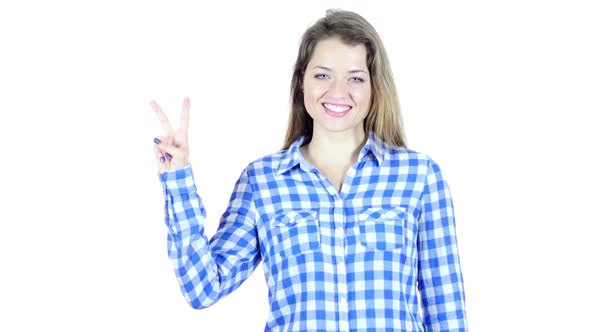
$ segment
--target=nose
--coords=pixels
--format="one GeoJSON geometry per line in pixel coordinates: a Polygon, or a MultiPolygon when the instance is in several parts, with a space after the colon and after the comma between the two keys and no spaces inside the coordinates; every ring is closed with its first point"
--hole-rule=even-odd
{"type": "Polygon", "coordinates": [[[348,93],[348,88],[345,81],[339,80],[333,80],[330,85],[329,88],[327,95],[328,97],[336,99],[343,99],[348,97],[349,91],[348,93]]]}

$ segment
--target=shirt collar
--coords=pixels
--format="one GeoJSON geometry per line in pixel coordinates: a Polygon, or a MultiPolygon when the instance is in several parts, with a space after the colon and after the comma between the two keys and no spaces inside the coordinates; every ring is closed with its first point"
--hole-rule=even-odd
{"type": "Polygon", "coordinates": [[[289,170],[300,163],[303,159],[300,152],[299,147],[303,144],[305,140],[305,136],[301,136],[292,143],[288,149],[284,151],[281,159],[276,169],[277,174],[281,174],[289,170]]]}
{"type": "MultiPolygon", "coordinates": [[[[289,148],[284,151],[281,159],[276,169],[277,174],[281,174],[302,163],[303,158],[300,152],[300,148],[305,141],[305,136],[301,136],[293,142],[289,148]]],[[[372,132],[371,132],[365,144],[359,153],[358,162],[371,155],[376,159],[379,166],[382,163],[385,149],[386,147],[385,143],[381,140],[372,132]]]]}
{"type": "Polygon", "coordinates": [[[384,157],[384,152],[387,147],[385,143],[380,139],[376,136],[374,132],[370,132],[369,136],[366,143],[360,151],[358,160],[359,162],[370,154],[374,156],[378,164],[381,165],[384,157]]]}

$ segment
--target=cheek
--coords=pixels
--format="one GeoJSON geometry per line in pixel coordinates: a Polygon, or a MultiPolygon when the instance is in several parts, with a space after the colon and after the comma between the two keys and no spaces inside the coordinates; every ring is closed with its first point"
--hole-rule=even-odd
{"type": "Polygon", "coordinates": [[[313,115],[309,112],[313,110],[314,99],[312,95],[310,90],[304,87],[303,94],[303,101],[305,109],[308,114],[313,115]]]}
{"type": "Polygon", "coordinates": [[[351,94],[359,107],[368,107],[370,103],[371,99],[371,90],[369,86],[368,88],[364,88],[356,90],[351,94]]]}
{"type": "Polygon", "coordinates": [[[307,108],[308,105],[310,106],[318,100],[321,94],[320,88],[319,90],[318,87],[306,85],[305,84],[303,90],[304,102],[307,108]]]}
{"type": "Polygon", "coordinates": [[[313,84],[305,82],[303,85],[304,96],[305,95],[310,95],[308,96],[314,95],[318,88],[317,84],[313,84]]]}
{"type": "Polygon", "coordinates": [[[311,90],[307,87],[304,86],[303,89],[303,99],[307,107],[307,103],[310,101],[311,97],[311,90]]]}

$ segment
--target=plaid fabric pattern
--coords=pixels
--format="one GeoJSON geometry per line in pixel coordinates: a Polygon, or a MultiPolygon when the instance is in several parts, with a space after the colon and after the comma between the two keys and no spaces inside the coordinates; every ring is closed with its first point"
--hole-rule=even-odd
{"type": "Polygon", "coordinates": [[[215,235],[209,241],[204,234],[205,210],[196,189],[191,166],[159,175],[165,194],[165,219],[168,230],[168,252],[184,296],[195,309],[208,307],[240,286],[261,261],[268,285],[270,310],[265,331],[467,331],[464,291],[456,240],[453,206],[449,190],[438,165],[426,155],[406,149],[395,149],[385,144],[371,134],[355,163],[348,172],[340,192],[318,170],[303,159],[299,151],[303,137],[294,142],[290,148],[262,158],[249,164],[240,175],[215,235]]]}

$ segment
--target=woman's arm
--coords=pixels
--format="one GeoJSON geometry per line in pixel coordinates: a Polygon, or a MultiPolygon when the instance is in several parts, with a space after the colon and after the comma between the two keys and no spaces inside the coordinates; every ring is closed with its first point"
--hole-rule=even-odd
{"type": "Polygon", "coordinates": [[[462,275],[460,266],[455,228],[453,205],[449,189],[438,165],[431,159],[429,167],[422,199],[422,210],[419,223],[418,244],[418,286],[421,296],[424,319],[425,331],[467,331],[467,325],[465,311],[465,298],[462,275]]]}
{"type": "Polygon", "coordinates": [[[254,204],[246,170],[241,175],[236,184],[226,211],[222,217],[216,234],[209,242],[204,234],[205,210],[201,199],[197,193],[191,166],[161,174],[160,178],[164,188],[165,200],[165,218],[168,229],[168,254],[173,266],[183,294],[193,308],[204,308],[211,305],[240,286],[245,279],[251,274],[260,261],[260,257],[255,224],[258,217],[254,204]]]}

